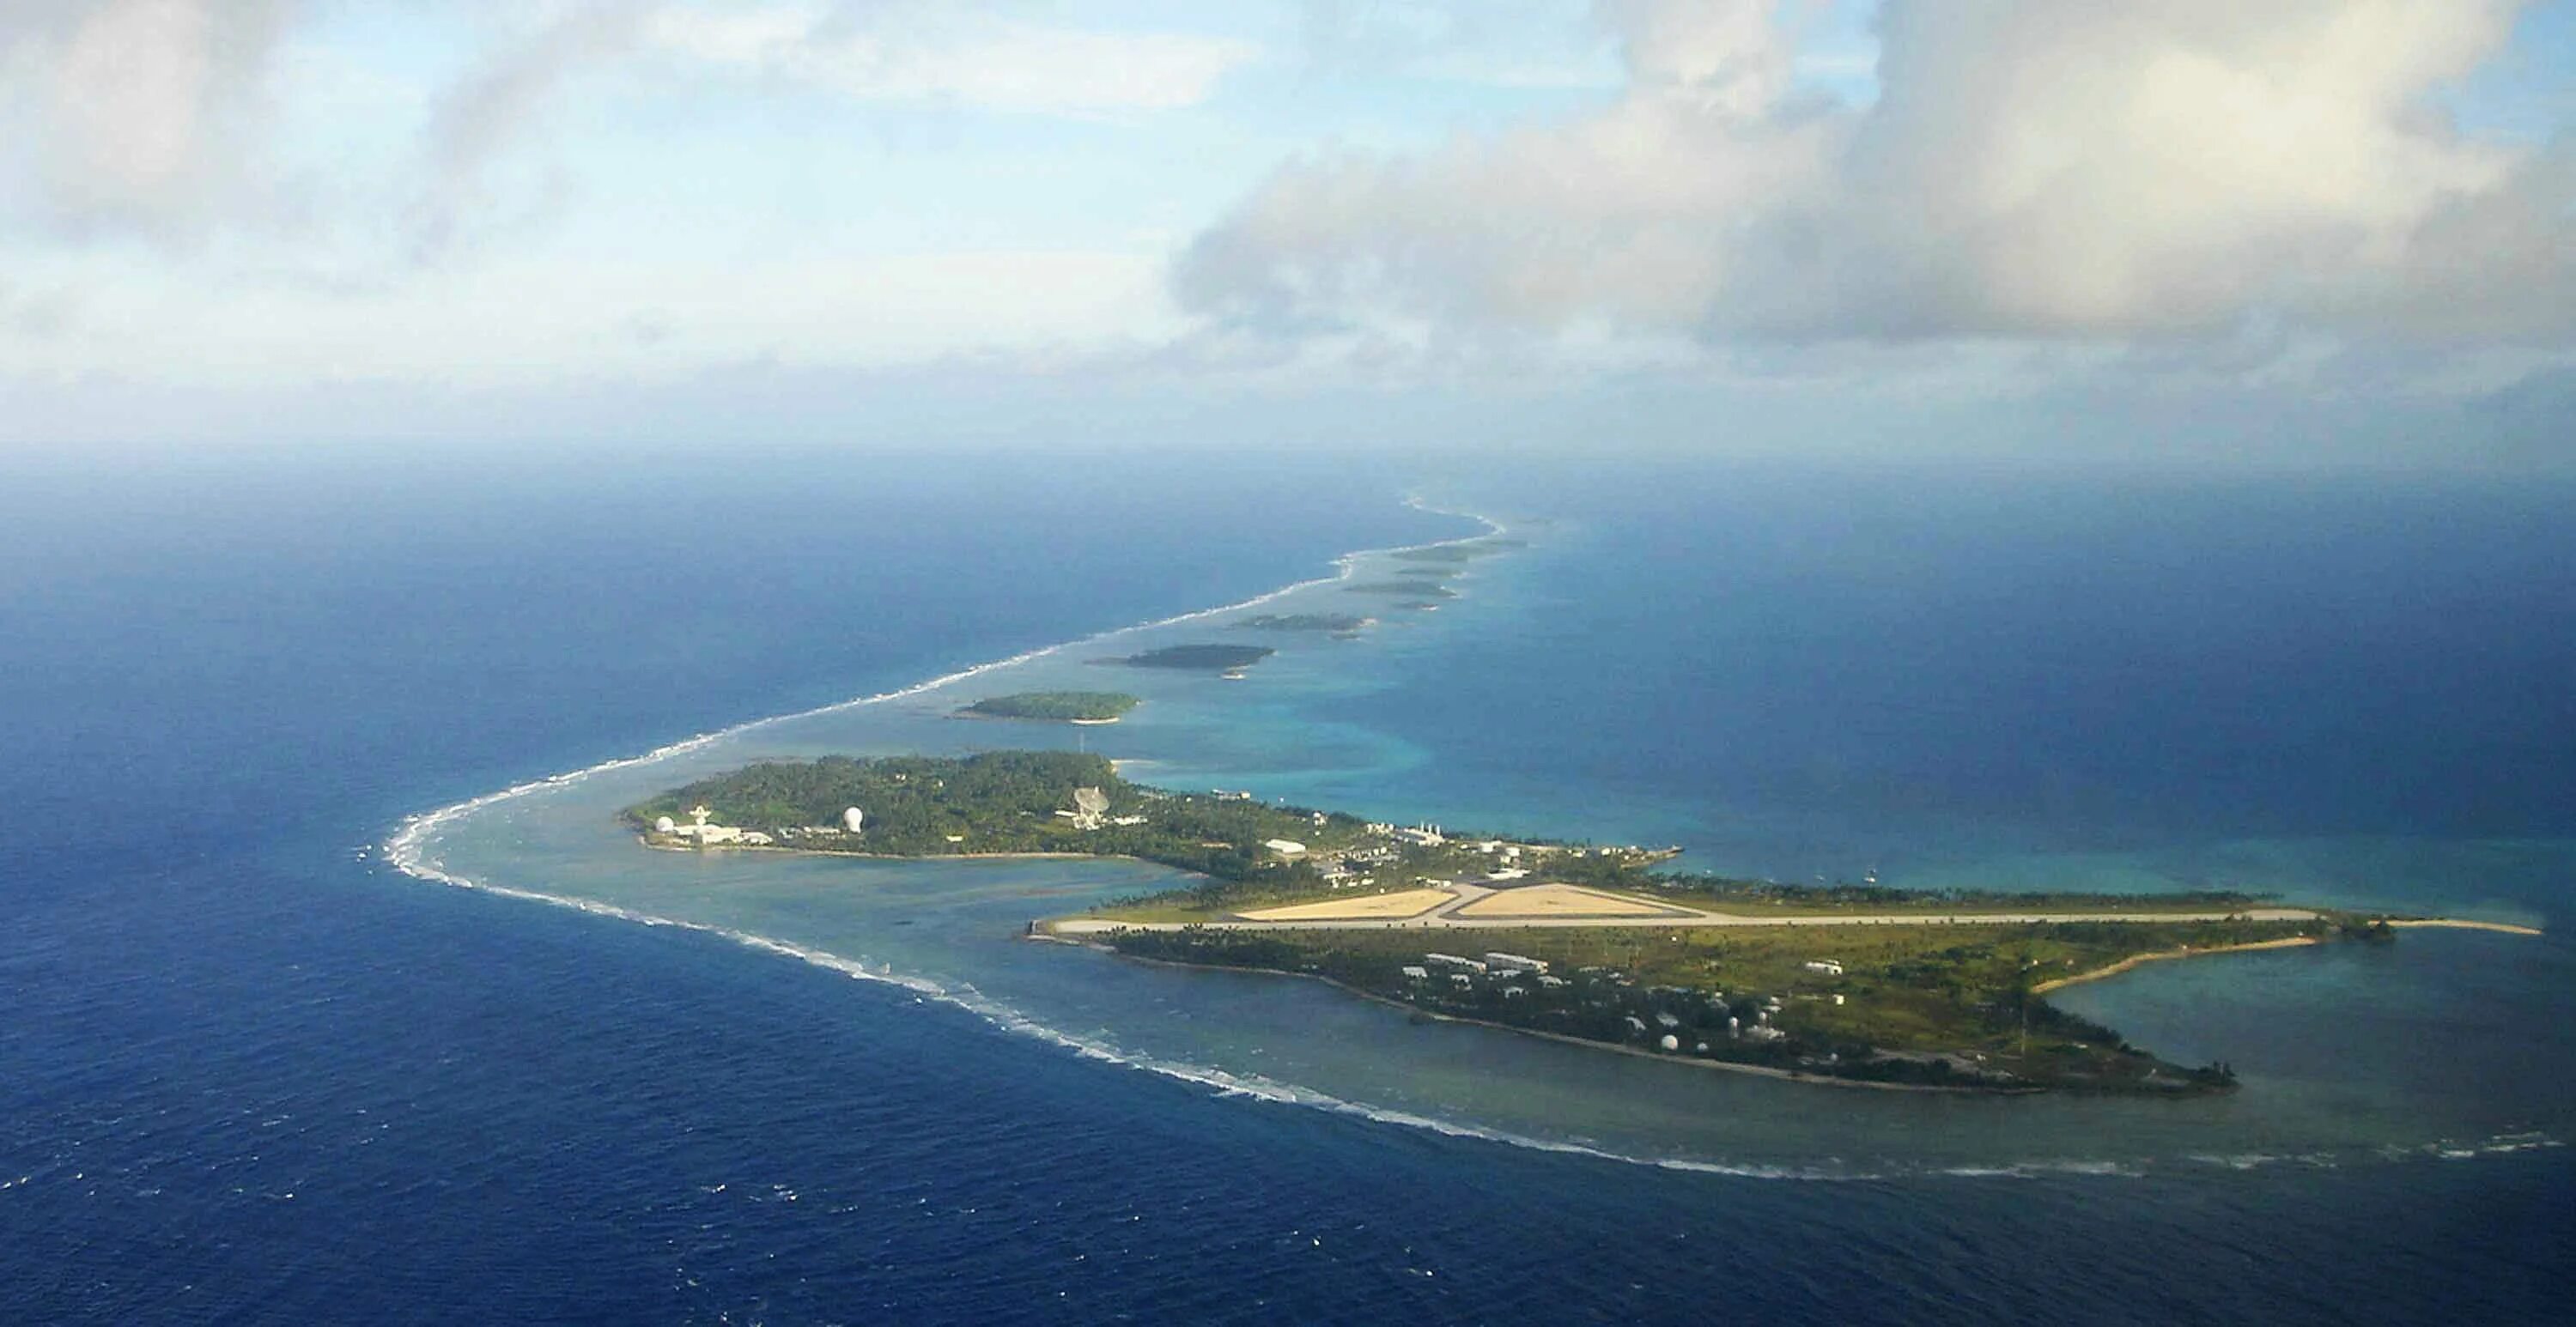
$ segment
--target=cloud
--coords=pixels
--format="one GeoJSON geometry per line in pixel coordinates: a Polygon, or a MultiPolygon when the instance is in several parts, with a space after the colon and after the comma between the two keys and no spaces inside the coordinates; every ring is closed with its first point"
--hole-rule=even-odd
{"type": "Polygon", "coordinates": [[[540,119],[553,94],[584,64],[621,55],[632,48],[648,15],[643,6],[630,0],[602,0],[569,8],[520,41],[502,49],[445,92],[434,109],[426,140],[427,169],[421,200],[412,208],[411,227],[416,258],[440,258],[458,244],[470,219],[494,205],[488,172],[506,149],[540,119]]]}
{"type": "Polygon", "coordinates": [[[654,14],[648,29],[651,43],[663,51],[706,66],[818,88],[861,100],[948,104],[1003,112],[1080,115],[1169,110],[1206,101],[1220,78],[1259,55],[1256,46],[1230,39],[1178,33],[1097,31],[1034,24],[948,6],[881,4],[829,8],[783,5],[718,10],[672,5],[654,14]]]}
{"type": "Polygon", "coordinates": [[[1616,87],[1615,70],[1588,41],[1580,0],[1296,0],[1298,48],[1308,73],[1330,79],[1388,76],[1515,90],[1595,90],[1616,87]]]}
{"type": "Polygon", "coordinates": [[[122,231],[190,239],[219,224],[281,220],[314,195],[370,214],[332,218],[350,232],[392,233],[412,261],[437,260],[498,227],[549,215],[574,178],[564,163],[514,157],[544,128],[572,81],[594,73],[652,80],[655,92],[748,78],[789,82],[851,99],[1071,116],[1147,112],[1195,105],[1259,51],[1243,41],[1170,32],[1099,31],[1028,23],[977,9],[918,3],[698,4],[653,0],[552,0],[541,5],[413,9],[412,17],[463,27],[483,49],[463,70],[418,89],[430,108],[407,178],[369,193],[341,178],[288,179],[269,157],[280,128],[310,136],[313,124],[280,124],[297,70],[281,67],[289,38],[335,17],[299,0],[0,0],[0,213],[62,238],[122,231]]]}
{"type": "Polygon", "coordinates": [[[20,205],[48,225],[75,231],[122,227],[165,230],[193,222],[254,171],[261,91],[293,7],[287,0],[13,0],[0,10],[0,109],[13,127],[0,161],[26,193],[20,205]]]}
{"type": "Polygon", "coordinates": [[[1862,108],[1797,90],[1795,38],[1767,0],[1601,0],[1598,17],[1623,43],[1627,84],[1614,102],[1556,123],[1458,141],[1417,155],[1317,154],[1286,165],[1190,247],[1175,268],[1175,293],[1193,312],[1234,325],[1296,331],[1369,325],[1555,333],[1584,329],[1742,341],[2229,337],[2264,319],[2354,337],[2548,341],[2576,330],[2576,174],[2565,157],[2464,138],[2432,99],[2486,61],[2508,37],[2516,6],[2503,0],[2142,0],[2110,6],[2059,0],[1888,0],[1880,17],[1879,98],[1862,108]]]}
{"type": "Polygon", "coordinates": [[[640,0],[591,0],[556,11],[552,19],[505,44],[440,97],[428,129],[424,190],[410,217],[414,256],[425,261],[443,258],[478,231],[517,215],[542,217],[570,186],[562,171],[540,171],[536,187],[507,204],[494,180],[509,150],[537,130],[566,84],[587,70],[655,57],[673,64],[684,82],[731,74],[787,82],[862,101],[930,103],[1024,113],[1083,114],[1170,109],[1201,102],[1224,73],[1254,56],[1254,48],[1238,42],[1173,34],[1096,32],[1035,26],[937,6],[878,3],[836,6],[648,4],[640,0]]]}
{"type": "Polygon", "coordinates": [[[73,332],[78,324],[79,300],[73,291],[63,287],[35,290],[0,279],[0,343],[10,340],[51,341],[73,332]]]}

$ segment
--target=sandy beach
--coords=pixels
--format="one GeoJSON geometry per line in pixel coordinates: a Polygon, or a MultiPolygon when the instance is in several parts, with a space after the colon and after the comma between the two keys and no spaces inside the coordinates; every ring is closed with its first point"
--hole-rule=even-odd
{"type": "Polygon", "coordinates": [[[2467,919],[2434,918],[2430,919],[2390,920],[2385,923],[2394,929],[2410,929],[2429,928],[2475,930],[2534,937],[2546,935],[2542,929],[2526,925],[2467,919]]]}
{"type": "Polygon", "coordinates": [[[1185,962],[1122,953],[1103,945],[1039,931],[1026,937],[1041,942],[1078,945],[1133,962],[1172,968],[1314,981],[1358,997],[1427,1020],[1481,1027],[1588,1049],[1631,1056],[1674,1066],[1736,1073],[1812,1085],[1883,1091],[1946,1094],[2028,1095],[2048,1090],[2034,1087],[1911,1084],[1843,1078],[1772,1067],[1672,1054],[1428,1010],[1371,992],[1322,974],[1185,962]]]}
{"type": "Polygon", "coordinates": [[[2033,994],[2044,994],[2065,987],[2112,977],[2149,963],[2203,956],[2313,946],[2324,943],[2320,938],[2300,936],[2268,941],[2204,947],[2184,947],[2131,956],[2100,968],[2037,984],[2030,988],[2033,994]]]}

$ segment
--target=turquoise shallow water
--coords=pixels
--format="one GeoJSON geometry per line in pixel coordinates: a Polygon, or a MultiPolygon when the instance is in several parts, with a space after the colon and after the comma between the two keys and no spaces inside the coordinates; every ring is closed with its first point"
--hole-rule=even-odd
{"type": "MultiPolygon", "coordinates": [[[[1690,847],[1693,861],[1758,874],[1885,872],[1894,883],[2254,887],[2332,902],[2380,902],[2543,921],[2550,890],[2576,873],[2569,842],[2316,834],[2266,837],[2118,823],[2089,841],[2062,817],[1985,814],[1914,789],[1840,816],[1768,786],[1700,782],[1685,754],[1752,725],[1716,702],[1730,673],[1762,662],[1716,652],[1653,608],[1604,624],[1601,603],[1650,599],[1652,578],[1677,576],[1598,524],[1514,521],[1528,549],[1478,563],[1438,612],[1401,612],[1345,587],[1402,571],[1381,554],[1355,557],[1345,580],[1308,583],[1242,608],[1100,636],[903,693],[754,725],[439,814],[408,829],[397,850],[433,877],[702,929],[968,1008],[999,1025],[1102,1061],[1385,1122],[1670,1165],[1811,1177],[2341,1164],[2557,1147],[2576,1134],[2576,1038],[2563,1015],[2576,967],[2563,943],[2471,934],[2413,935],[2389,951],[2337,948],[2154,966],[2059,998],[2177,1060],[2228,1059],[2245,1075],[2240,1093],[2192,1102],[1938,1096],[1818,1088],[1621,1057],[1478,1028],[1413,1023],[1404,1014],[1299,980],[1154,968],[1019,938],[1026,920],[1161,886],[1168,874],[1133,864],[1046,861],[890,863],[644,851],[614,820],[615,808],[688,778],[762,757],[1088,743],[1140,780],[1185,788],[1225,787],[1381,816],[1690,847]],[[1243,612],[1349,612],[1358,604],[1386,619],[1359,641],[1263,635],[1281,651],[1241,680],[1102,667],[1096,660],[1164,644],[1237,637],[1223,625],[1243,612]],[[975,695],[1109,684],[1147,697],[1127,723],[1088,730],[959,722],[947,713],[975,695]],[[1682,678],[1630,663],[1697,650],[1682,678]]],[[[1772,783],[1902,782],[1864,769],[1845,751],[1773,768],[1772,783]]]]}
{"type": "MultiPolygon", "coordinates": [[[[384,869],[377,848],[407,814],[512,782],[1314,574],[1336,549],[1458,530],[1384,499],[1411,461],[1342,454],[968,458],[741,449],[723,503],[672,503],[666,475],[709,457],[699,444],[652,453],[318,454],[0,482],[0,781],[12,819],[0,903],[0,1320],[14,1322],[1706,1322],[2565,1322],[2576,1154],[2508,1133],[2521,1120],[2563,1138],[2567,975],[2558,943],[2420,936],[2391,950],[2173,967],[2071,993],[2176,1053],[2226,1054],[2265,1076],[2224,1118],[1800,1091],[1402,1019],[1302,984],[1144,969],[1016,939],[1021,918],[1153,878],[1112,864],[946,864],[920,869],[649,855],[603,830],[614,789],[564,785],[452,822],[439,850],[506,880],[796,935],[954,995],[844,977],[854,961],[423,882],[384,869]],[[1711,1162],[1749,1174],[1663,1169],[1383,1122],[1325,1100],[1320,1084],[1376,1109],[1711,1162]],[[1890,1180],[1807,1183],[1774,1178],[1929,1170],[1890,1180]]],[[[1701,863],[1760,874],[2103,876],[2154,888],[2220,871],[2560,915],[2576,786],[2569,690],[2576,549],[2564,491],[2137,481],[1790,474],[1593,462],[1526,477],[1499,461],[1468,498],[1558,521],[1432,618],[1214,685],[1171,679],[1150,715],[1104,734],[1173,778],[1445,818],[1686,843],[1701,863]]],[[[888,707],[771,729],[617,778],[638,786],[773,747],[1028,739],[888,707]]]]}

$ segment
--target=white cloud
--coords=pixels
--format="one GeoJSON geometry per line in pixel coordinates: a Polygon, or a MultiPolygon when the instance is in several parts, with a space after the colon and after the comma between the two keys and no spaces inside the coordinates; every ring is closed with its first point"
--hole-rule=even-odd
{"type": "Polygon", "coordinates": [[[437,259],[458,244],[469,223],[494,211],[495,201],[488,176],[497,159],[539,119],[561,86],[585,64],[629,51],[646,16],[640,5],[626,0],[599,0],[570,8],[488,59],[447,91],[436,104],[428,129],[422,194],[410,212],[411,245],[416,258],[437,259]]]}
{"type": "MultiPolygon", "coordinates": [[[[309,286],[240,284],[216,299],[181,300],[158,284],[98,280],[76,308],[52,291],[0,289],[0,377],[71,379],[116,366],[147,366],[156,382],[209,387],[377,380],[492,387],[612,373],[650,380],[715,364],[886,365],[981,351],[1046,352],[1094,343],[1108,327],[1158,337],[1179,331],[1154,255],[1111,252],[977,250],[911,254],[782,254],[762,259],[572,258],[491,253],[472,266],[420,269],[353,298],[309,286]]],[[[113,271],[103,257],[76,264],[76,274],[113,271]]]]}
{"type": "Polygon", "coordinates": [[[1100,31],[1040,25],[947,7],[851,6],[834,9],[780,5],[726,9],[674,6],[657,11],[647,27],[649,41],[666,52],[735,72],[802,83],[868,101],[945,103],[1006,112],[1079,115],[1177,109],[1205,101],[1221,77],[1257,57],[1258,48],[1238,40],[1178,33],[1100,31]]]}
{"type": "Polygon", "coordinates": [[[256,163],[249,130],[261,111],[259,95],[291,7],[285,0],[14,0],[0,11],[0,114],[6,115],[14,142],[0,146],[0,165],[18,181],[18,208],[42,224],[80,230],[112,225],[166,228],[185,224],[242,181],[256,163]]]}
{"type": "Polygon", "coordinates": [[[2473,70],[2506,40],[2515,6],[2505,0],[2158,0],[1889,0],[1880,19],[1879,99],[1862,109],[1796,91],[1796,47],[1767,0],[1602,0],[1601,17],[1624,42],[1629,84],[1616,103],[1567,120],[1405,156],[1318,155],[1285,167],[1193,246],[1176,272],[1176,291],[1190,308],[1239,323],[1299,328],[1414,322],[1548,332],[1588,325],[1744,339],[2170,336],[2225,331],[2265,317],[2349,335],[2564,339],[2576,314],[2576,187],[2566,159],[2464,139],[2431,106],[2430,95],[2473,70]]]}
{"type": "Polygon", "coordinates": [[[409,179],[357,186],[338,173],[291,177],[272,154],[281,136],[313,137],[313,79],[350,76],[320,49],[290,49],[289,36],[347,37],[366,15],[285,0],[0,0],[0,221],[59,239],[135,230],[192,243],[225,226],[275,230],[326,221],[346,234],[392,235],[408,257],[436,257],[515,218],[543,215],[569,184],[569,170],[525,151],[584,76],[636,76],[649,88],[725,86],[745,78],[789,80],[856,100],[1083,116],[1168,110],[1202,103],[1225,75],[1259,55],[1250,43],[1194,34],[1043,26],[968,7],[914,3],[687,4],[658,0],[554,0],[522,6],[413,7],[398,11],[403,40],[424,39],[434,73],[401,72],[403,97],[428,109],[416,144],[376,143],[373,159],[408,162],[409,179]],[[320,218],[297,215],[317,195],[354,214],[320,218]],[[462,33],[466,56],[456,70],[443,43],[462,33]]]}

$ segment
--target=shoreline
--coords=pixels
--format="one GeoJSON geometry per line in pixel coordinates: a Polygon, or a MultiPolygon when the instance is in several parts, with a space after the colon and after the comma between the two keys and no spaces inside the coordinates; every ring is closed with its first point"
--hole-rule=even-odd
{"type": "MultiPolygon", "coordinates": [[[[2042,995],[2059,989],[2117,976],[2150,963],[2224,954],[2318,946],[2328,943],[2329,937],[2291,937],[2280,939],[2219,946],[2179,948],[2135,955],[2106,966],[2033,985],[2031,994],[2042,995]]],[[[2536,937],[2546,936],[2544,929],[2524,925],[2459,918],[2423,918],[2402,920],[2378,919],[2392,929],[2456,929],[2536,937]]]]}
{"type": "MultiPolygon", "coordinates": [[[[1508,534],[1510,528],[1479,514],[1443,512],[1480,522],[1485,531],[1395,548],[1358,549],[1334,558],[1335,574],[1291,583],[1236,603],[1112,629],[963,669],[899,689],[749,721],[702,734],[633,756],[530,781],[405,819],[384,855],[399,871],[420,879],[561,904],[613,916],[629,916],[624,909],[471,881],[442,869],[445,862],[426,856],[430,835],[454,821],[497,803],[581,781],[599,773],[654,764],[760,728],[879,703],[923,697],[994,671],[1054,656],[1077,646],[1248,610],[1301,591],[1349,581],[1361,571],[1361,560],[1404,551],[1467,544],[1508,534]]],[[[1468,1024],[1582,1047],[1784,1081],[1914,1092],[2026,1095],[2055,1090],[2048,1087],[1877,1082],[1799,1070],[1673,1054],[1428,1009],[1361,989],[1322,974],[1185,962],[1121,954],[1107,946],[1065,935],[1038,933],[1029,938],[1099,949],[1133,961],[1174,967],[1306,977],[1421,1019],[1468,1024]]],[[[718,847],[902,862],[993,860],[1120,860],[1190,875],[1186,870],[1123,855],[1080,852],[877,853],[791,845],[725,844],[718,847]]],[[[2213,954],[2315,945],[2318,938],[2297,938],[2143,954],[2032,988],[2036,994],[2118,975],[2150,962],[2213,954]]],[[[2392,927],[2447,927],[2526,935],[2542,934],[2536,927],[2458,919],[2390,921],[2392,927]]],[[[1894,918],[1818,915],[1745,923],[1823,926],[1890,921],[1894,918]]],[[[710,851],[701,845],[646,843],[662,851],[710,851]]],[[[954,718],[1027,719],[1023,716],[953,714],[954,718]]],[[[1657,918],[1639,924],[1668,926],[1675,919],[1657,918]]],[[[1110,720],[1054,720],[1067,723],[1116,723],[1110,720]]],[[[1528,925],[1531,919],[1514,919],[1503,924],[1528,925]]],[[[2170,920],[2149,915],[2138,920],[2170,920]]]]}
{"type": "Polygon", "coordinates": [[[991,852],[920,854],[880,853],[811,848],[792,845],[727,843],[709,846],[653,841],[649,833],[637,832],[637,841],[649,850],[688,854],[738,851],[795,854],[816,857],[841,857],[875,861],[919,862],[985,860],[1085,860],[1130,862],[1173,870],[1177,868],[1125,855],[1072,852],[991,852]]]}
{"type": "Polygon", "coordinates": [[[2454,929],[2482,931],[2530,937],[2543,937],[2547,932],[2542,928],[2520,924],[2453,918],[2427,918],[2402,920],[2382,919],[2391,929],[2454,929]]]}
{"type": "Polygon", "coordinates": [[[2102,967],[2037,984],[2030,988],[2033,995],[2043,995],[2063,988],[2118,976],[2150,963],[2225,954],[2319,946],[2327,942],[2321,937],[2299,936],[2273,940],[2204,947],[2183,946],[2178,948],[2133,955],[2102,967]]]}
{"type": "Polygon", "coordinates": [[[953,719],[992,722],[1048,723],[1078,726],[1097,726],[1118,724],[1123,716],[1103,718],[1067,718],[1061,719],[1024,715],[980,713],[962,707],[949,713],[946,717],[953,719]]]}
{"type": "Polygon", "coordinates": [[[1118,960],[1184,970],[1220,972],[1312,981],[1381,1005],[1434,1021],[1481,1027],[1597,1051],[1616,1053],[1665,1064],[1743,1074],[1794,1083],[1856,1089],[1957,1095],[2020,1096],[2042,1094],[2054,1089],[2034,1087],[1911,1084],[1854,1079],[1729,1061],[1685,1057],[1481,1019],[1438,1012],[1379,995],[1319,973],[1292,972],[1279,969],[1195,963],[1122,953],[1107,945],[1040,930],[1023,937],[1031,941],[1065,945],[1102,953],[1118,960]]]}
{"type": "Polygon", "coordinates": [[[966,680],[1133,632],[1196,622],[1265,605],[1304,590],[1346,582],[1357,573],[1361,559],[1468,543],[1509,535],[1511,526],[1482,513],[1434,506],[1409,493],[1398,505],[1420,512],[1472,521],[1485,527],[1482,531],[1409,544],[1348,550],[1331,559],[1332,574],[1297,580],[1239,601],[1102,630],[965,667],[902,687],[712,729],[637,754],[536,778],[403,817],[380,846],[381,859],[401,873],[423,881],[461,888],[489,888],[488,883],[455,875],[423,853],[429,835],[466,815],[544,790],[577,784],[603,773],[635,768],[709,747],[714,743],[778,724],[922,696],[966,680]]]}
{"type": "MultiPolygon", "coordinates": [[[[1242,973],[1311,980],[1374,1003],[1405,1011],[1409,1016],[1493,1029],[1590,1049],[1629,1055],[1654,1061],[1826,1086],[1913,1092],[2015,1096],[2075,1090],[2042,1086],[1948,1085],[1882,1082],[1708,1058],[1696,1058],[1433,1010],[1357,987],[1325,974],[1263,967],[1200,963],[1130,954],[1086,936],[1101,934],[1100,930],[1061,931],[1053,920],[1034,923],[1026,939],[1081,947],[1126,961],[1189,970],[1242,973]]],[[[2295,936],[2272,940],[2197,947],[2187,946],[2132,955],[2101,967],[2034,985],[2029,993],[2040,997],[2064,988],[2115,977],[2154,963],[2201,957],[2324,946],[2331,936],[2295,936]]],[[[2388,923],[2391,927],[2467,929],[2530,936],[2545,935],[2539,928],[2469,919],[2433,918],[2388,923]]],[[[2115,1093],[2114,1095],[2163,1096],[2164,1092],[2115,1093]]]]}

